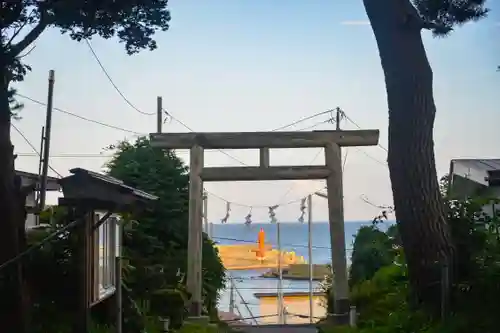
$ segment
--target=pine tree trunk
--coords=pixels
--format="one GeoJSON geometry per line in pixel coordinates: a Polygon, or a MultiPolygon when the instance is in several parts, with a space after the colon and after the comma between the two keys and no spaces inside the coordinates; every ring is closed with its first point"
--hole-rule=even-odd
{"type": "Polygon", "coordinates": [[[389,113],[389,146],[388,161],[397,221],[407,261],[411,284],[417,301],[422,302],[433,310],[439,310],[440,300],[440,274],[439,263],[448,260],[453,260],[454,252],[449,229],[445,219],[444,204],[440,195],[434,153],[433,130],[436,110],[433,94],[433,75],[421,37],[421,22],[409,0],[363,0],[377,42],[382,66],[385,76],[389,113]]]}
{"type": "MultiPolygon", "coordinates": [[[[7,71],[3,57],[0,54],[0,67],[3,73],[0,83],[0,202],[2,206],[0,225],[0,263],[4,263],[20,253],[20,227],[25,225],[22,219],[23,213],[20,209],[19,190],[15,184],[15,174],[13,152],[13,147],[10,138],[10,124],[11,118],[8,95],[8,79],[6,75],[7,71]]],[[[25,316],[26,298],[25,298],[22,267],[21,263],[17,263],[8,266],[0,271],[0,286],[1,290],[0,301],[0,332],[14,332],[25,333],[27,324],[25,316]]]]}

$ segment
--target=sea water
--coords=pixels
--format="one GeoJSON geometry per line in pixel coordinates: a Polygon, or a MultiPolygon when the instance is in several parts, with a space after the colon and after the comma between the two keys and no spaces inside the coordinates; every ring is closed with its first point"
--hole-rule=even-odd
{"type": "MultiPolygon", "coordinates": [[[[212,239],[220,244],[241,244],[256,243],[259,230],[263,228],[266,235],[266,243],[277,249],[276,234],[276,224],[266,223],[254,223],[248,226],[243,224],[231,223],[227,224],[213,224],[212,229],[212,239]]],[[[228,271],[233,278],[235,285],[254,316],[259,316],[259,302],[254,293],[277,292],[278,279],[263,278],[259,276],[265,271],[246,270],[228,271]]],[[[308,262],[308,223],[280,223],[281,247],[283,251],[293,251],[299,256],[303,256],[308,262]]],[[[312,228],[312,247],[313,264],[331,264],[330,239],[329,225],[325,222],[314,222],[312,228]]],[[[349,264],[354,237],[360,227],[371,225],[371,221],[354,221],[345,223],[346,251],[349,264]]],[[[283,292],[303,292],[309,290],[309,281],[283,280],[283,292]]],[[[222,291],[218,308],[222,311],[229,311],[229,287],[222,291]]],[[[247,318],[251,316],[239,295],[235,295],[235,302],[243,317],[247,318]]],[[[313,287],[316,291],[320,289],[320,282],[314,280],[313,287]]],[[[382,230],[386,229],[391,223],[379,225],[382,230]]]]}

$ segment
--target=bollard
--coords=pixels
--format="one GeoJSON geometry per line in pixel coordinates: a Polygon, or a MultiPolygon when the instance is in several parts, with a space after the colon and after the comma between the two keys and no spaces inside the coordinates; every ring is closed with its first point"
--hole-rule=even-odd
{"type": "Polygon", "coordinates": [[[357,321],[357,314],[355,305],[350,307],[349,318],[349,323],[350,327],[356,327],[357,321]]]}
{"type": "Polygon", "coordinates": [[[169,318],[160,318],[160,322],[163,324],[162,327],[162,332],[169,332],[169,318]]]}

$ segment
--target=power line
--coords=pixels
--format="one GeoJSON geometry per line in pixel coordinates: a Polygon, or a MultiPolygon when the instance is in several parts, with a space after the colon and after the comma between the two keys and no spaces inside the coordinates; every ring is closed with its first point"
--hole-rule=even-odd
{"type": "MultiPolygon", "coordinates": [[[[328,110],[317,113],[310,116],[305,117],[298,120],[287,125],[279,127],[275,129],[271,130],[273,132],[282,130],[296,125],[303,122],[314,118],[324,114],[331,113],[335,110],[330,109],[332,110],[328,110]]],[[[321,123],[323,123],[328,122],[333,120],[333,117],[331,117],[326,121],[321,123]]]]}
{"type": "MultiPolygon", "coordinates": [[[[254,240],[248,240],[235,238],[225,237],[221,237],[211,236],[212,239],[217,240],[229,241],[233,242],[248,243],[254,244],[257,242],[254,240]]],[[[308,248],[308,244],[298,244],[286,243],[280,245],[292,248],[308,248]]],[[[313,249],[331,250],[331,247],[327,246],[312,246],[313,249]]],[[[277,244],[266,242],[266,244],[274,246],[277,246],[277,244]]],[[[346,248],[346,250],[350,251],[353,249],[351,248],[346,248]]],[[[219,244],[222,245],[228,245],[226,244],[219,244]]]]}
{"type": "Polygon", "coordinates": [[[352,147],[350,148],[354,148],[359,152],[363,154],[370,159],[379,164],[385,167],[388,167],[388,165],[387,163],[380,160],[372,156],[360,148],[358,147],[352,147]]]}
{"type": "MultiPolygon", "coordinates": [[[[393,212],[393,207],[387,206],[376,205],[369,201],[367,197],[363,194],[361,196],[360,194],[360,199],[365,203],[371,206],[379,209],[388,210],[389,212],[393,212]]],[[[387,162],[383,162],[372,156],[367,153],[363,150],[358,147],[353,147],[355,148],[369,158],[383,166],[387,168],[388,168],[388,166],[387,162]]],[[[355,126],[359,129],[361,129],[361,127],[354,121],[350,117],[345,114],[344,113],[345,118],[355,126]]],[[[379,142],[378,147],[385,151],[387,153],[388,153],[388,149],[383,146],[382,146],[379,142]]]]}
{"type": "MultiPolygon", "coordinates": [[[[293,189],[293,183],[288,189],[281,197],[279,201],[281,201],[285,199],[290,193],[293,189]]],[[[331,114],[330,118],[325,121],[316,124],[320,125],[326,123],[333,123],[335,122],[335,118],[331,114]]],[[[323,150],[323,149],[320,148],[315,155],[309,164],[312,164],[319,156],[323,150]]],[[[329,110],[325,112],[327,112],[331,113],[335,110],[329,110]]],[[[344,170],[345,164],[345,160],[344,163],[342,171],[344,170]]],[[[346,156],[344,157],[347,157],[347,149],[346,152],[346,156]]],[[[317,125],[315,124],[312,126],[316,126],[317,125]]],[[[311,129],[309,128],[311,127],[307,128],[305,129],[311,129]]],[[[322,190],[324,188],[323,186],[322,190]]]]}
{"type": "Polygon", "coordinates": [[[117,92],[128,105],[136,111],[141,114],[150,116],[152,115],[156,115],[156,112],[150,113],[149,113],[142,111],[129,101],[122,91],[119,88],[115,83],[103,65],[93,48],[88,39],[85,39],[86,43],[90,50],[93,55],[94,58],[103,72],[107,78],[108,80],[117,92]]]}
{"type": "MultiPolygon", "coordinates": [[[[112,85],[125,102],[136,111],[144,115],[156,115],[155,111],[154,113],[149,113],[142,111],[133,104],[132,104],[118,87],[103,65],[95,51],[92,46],[89,40],[85,39],[86,43],[94,57],[101,69],[112,85]]],[[[311,119],[318,116],[333,111],[331,110],[327,110],[315,115],[300,119],[288,125],[283,126],[278,128],[272,131],[276,131],[293,126],[304,121],[311,119]]],[[[171,118],[176,121],[191,132],[195,131],[186,124],[177,118],[172,115],[169,111],[163,109],[164,112],[171,118]]],[[[245,166],[249,165],[221,149],[218,150],[218,151],[240,164],[245,166]]]]}
{"type": "MultiPolygon", "coordinates": [[[[271,132],[279,131],[280,130],[291,127],[303,122],[317,117],[332,112],[332,110],[325,111],[319,112],[307,117],[298,120],[291,123],[271,130],[271,132]]],[[[163,110],[169,117],[177,122],[189,131],[192,132],[196,132],[185,123],[176,117],[170,112],[165,109],[163,110]]],[[[217,150],[239,163],[245,166],[249,166],[246,163],[231,155],[223,150],[219,149],[217,150]]],[[[298,131],[314,128],[322,124],[332,121],[332,118],[327,119],[327,120],[319,122],[308,127],[298,131]]]]}
{"type": "MultiPolygon", "coordinates": [[[[59,154],[54,154],[49,156],[52,158],[104,158],[111,158],[115,155],[111,154],[87,153],[61,153],[59,154]]],[[[19,157],[36,157],[39,156],[35,153],[30,153],[23,152],[15,154],[19,157]]],[[[204,153],[218,153],[217,151],[213,151],[209,150],[204,153]]]]}
{"type": "MultiPolygon", "coordinates": [[[[232,202],[227,200],[220,196],[206,190],[205,191],[209,194],[217,198],[222,201],[229,202],[234,205],[242,207],[251,208],[264,208],[268,210],[269,206],[257,205],[251,205],[239,203],[232,202]]],[[[291,200],[287,202],[282,202],[286,197],[293,189],[293,185],[288,188],[288,190],[280,198],[277,205],[281,207],[289,205],[301,201],[303,197],[296,199],[291,200]]],[[[328,122],[332,122],[333,118],[329,118],[328,120],[319,122],[313,125],[315,127],[328,122]]],[[[309,164],[311,164],[315,161],[322,151],[322,149],[318,149],[318,151],[309,164]]],[[[321,112],[314,115],[307,118],[307,119],[311,119],[311,117],[320,115],[326,112],[321,112]]],[[[324,189],[324,186],[319,189],[312,193],[312,194],[320,190],[324,189]]],[[[312,127],[306,127],[308,128],[301,129],[298,131],[309,129],[312,127]]],[[[297,124],[297,122],[291,124],[297,124]]],[[[285,128],[284,126],[281,128],[285,128]]],[[[345,161],[344,164],[345,167],[345,161]]]]}
{"type": "MultiPolygon", "coordinates": [[[[344,117],[355,126],[359,129],[361,129],[361,127],[346,114],[344,112],[344,117]]],[[[388,149],[383,146],[379,143],[376,145],[383,150],[387,153],[388,153],[388,149]]]]}
{"type": "MultiPolygon", "coordinates": [[[[79,115],[60,108],[54,107],[53,110],[79,119],[105,127],[138,136],[147,135],[146,133],[142,133],[114,125],[106,123],[79,115]]],[[[106,157],[105,155],[97,154],[58,154],[50,157],[59,158],[102,158],[106,157]]],[[[231,202],[211,192],[206,192],[223,201],[231,203],[238,206],[250,208],[268,208],[267,206],[251,205],[231,202]]],[[[280,128],[285,128],[324,114],[332,110],[328,110],[313,115],[294,122],[280,128]]],[[[17,96],[21,97],[41,106],[46,106],[46,103],[40,101],[25,95],[16,92],[17,96]]],[[[369,158],[383,166],[387,167],[387,164],[375,158],[357,147],[353,147],[355,148],[369,158]]],[[[300,129],[299,131],[309,129],[331,121],[331,118],[317,123],[312,126],[300,129]]],[[[183,122],[168,113],[168,115],[190,131],[194,131],[183,122]]],[[[279,206],[283,206],[299,202],[302,198],[291,200],[291,201],[279,204],[279,206]]],[[[222,150],[219,151],[246,166],[246,164],[222,150]]],[[[294,189],[292,185],[282,197],[281,201],[285,197],[294,189]]],[[[353,123],[356,127],[361,128],[352,119],[345,115],[346,119],[353,123]]],[[[21,153],[17,155],[21,157],[26,157],[30,156],[29,153],[21,153]]],[[[36,154],[31,156],[39,156],[37,149],[33,146],[30,145],[36,154]]],[[[313,159],[310,164],[318,157],[322,150],[319,150],[313,159]]],[[[345,154],[343,168],[345,168],[347,153],[347,149],[345,154]]],[[[53,172],[62,177],[56,170],[49,166],[53,172]]],[[[23,136],[15,126],[14,128],[18,131],[21,136],[23,136]]],[[[27,137],[22,138],[28,143],[27,137]]],[[[279,128],[272,130],[275,131],[279,128]]]]}
{"type": "MultiPolygon", "coordinates": [[[[67,115],[75,117],[79,119],[99,125],[105,127],[136,135],[146,135],[145,133],[141,133],[128,129],[113,125],[99,121],[79,115],[59,108],[54,107],[53,110],[67,115]]],[[[46,103],[40,101],[25,95],[16,92],[16,95],[20,97],[28,100],[34,103],[42,106],[46,106],[46,103]]]]}
{"type": "MultiPolygon", "coordinates": [[[[149,113],[142,111],[130,102],[114,82],[97,55],[89,41],[85,39],[86,43],[100,67],[104,74],[105,74],[109,81],[126,103],[136,111],[144,115],[156,115],[156,113],[149,113]]],[[[290,127],[319,115],[321,115],[332,111],[328,110],[316,115],[313,115],[299,120],[291,124],[280,127],[272,131],[278,131],[278,130],[290,127]]],[[[191,132],[194,132],[194,130],[186,124],[179,119],[173,116],[172,113],[164,109],[162,110],[172,119],[176,121],[191,132]]],[[[245,166],[249,165],[221,149],[218,149],[218,151],[240,164],[245,166]]]]}
{"type": "MultiPolygon", "coordinates": [[[[53,110],[68,115],[75,117],[79,119],[99,125],[105,127],[117,130],[138,136],[147,135],[146,133],[142,133],[128,129],[106,123],[89,118],[58,108],[54,107],[53,110]]],[[[20,97],[21,97],[41,106],[46,106],[46,103],[40,101],[25,95],[18,93],[15,94],[20,97]]],[[[173,116],[171,113],[164,110],[172,119],[176,121],[184,127],[193,133],[193,129],[179,119],[173,116]]],[[[218,151],[239,163],[248,166],[246,163],[228,153],[223,150],[218,150],[218,151]]],[[[308,119],[311,119],[320,115],[325,114],[325,111],[313,115],[307,118],[308,119]]],[[[305,121],[307,119],[304,119],[301,121],[305,121]]],[[[320,125],[322,122],[316,125],[320,125]]],[[[294,123],[298,123],[297,121],[294,123]]]]}
{"type": "MultiPolygon", "coordinates": [[[[148,135],[113,125],[85,117],[59,108],[54,107],[53,109],[58,112],[75,117],[79,119],[109,128],[136,135],[148,135]]],[[[333,112],[333,110],[327,110],[305,117],[286,125],[276,128],[270,131],[278,131],[286,128],[291,127],[303,122],[325,114],[333,112]]],[[[139,110],[132,104],[126,98],[117,87],[114,82],[100,62],[96,55],[97,60],[110,81],[124,99],[128,103],[135,109],[144,114],[148,114],[139,110]]],[[[102,155],[88,155],[70,154],[66,155],[61,154],[52,157],[70,158],[73,157],[96,157],[103,158],[108,156],[102,155]]],[[[163,111],[174,120],[193,133],[195,131],[185,123],[171,114],[171,113],[164,109],[163,111]]],[[[326,123],[331,123],[335,120],[331,117],[329,119],[318,122],[310,126],[300,129],[299,131],[311,129],[326,123]]],[[[20,97],[42,106],[46,106],[46,103],[40,101],[19,93],[15,94],[20,97]]],[[[230,158],[243,165],[249,165],[221,149],[217,150],[230,158]]],[[[251,205],[231,202],[233,204],[244,207],[253,208],[268,208],[267,206],[251,205]]],[[[388,166],[384,163],[358,148],[358,150],[374,161],[382,165],[388,166]]],[[[303,198],[299,198],[283,203],[277,205],[284,206],[298,202],[303,198]]],[[[344,117],[360,129],[360,126],[343,112],[344,117]]],[[[293,189],[292,185],[279,200],[283,200],[293,189]]],[[[208,191],[206,192],[224,201],[229,202],[220,196],[208,191]]],[[[309,164],[314,162],[321,152],[320,149],[309,164]]],[[[348,151],[347,150],[344,158],[343,169],[345,168],[346,160],[348,151]]],[[[53,172],[62,177],[56,170],[49,166],[53,172]]],[[[26,137],[15,128],[23,137],[26,142],[29,142],[26,137]]],[[[35,147],[30,144],[31,148],[39,155],[35,147]]],[[[93,50],[89,43],[89,47],[93,50]]],[[[24,156],[28,156],[26,153],[24,156]]]]}
{"type": "MultiPolygon", "coordinates": [[[[195,132],[193,129],[183,122],[177,118],[175,117],[169,112],[164,109],[163,110],[169,117],[177,122],[191,132],[195,132]]],[[[228,157],[240,164],[246,166],[248,166],[249,165],[221,149],[218,149],[216,150],[228,157]]]]}
{"type": "MultiPolygon", "coordinates": [[[[75,117],[79,119],[109,128],[122,131],[128,133],[136,135],[146,135],[148,134],[138,132],[102,122],[93,119],[87,118],[71,112],[58,108],[54,107],[53,110],[75,117]]],[[[34,103],[42,106],[46,106],[45,103],[25,95],[18,93],[15,94],[20,97],[28,100],[34,103]]],[[[288,127],[324,114],[328,112],[324,111],[302,119],[303,120],[296,121],[286,126],[288,127]]],[[[251,205],[236,203],[231,202],[231,203],[239,206],[251,208],[268,208],[267,206],[251,205]]],[[[169,116],[190,131],[193,132],[193,129],[183,122],[178,119],[173,117],[171,113],[168,113],[169,116]]],[[[235,160],[244,165],[248,165],[233,156],[222,150],[217,150],[220,152],[235,160]]],[[[298,202],[303,198],[293,200],[279,204],[280,206],[284,206],[298,202]]],[[[221,200],[226,202],[230,202],[220,196],[208,191],[206,192],[221,200]]],[[[320,122],[314,125],[315,127],[330,121],[330,120],[320,122]]],[[[102,157],[99,155],[95,155],[92,157],[102,157]]],[[[74,157],[80,157],[76,153],[74,157]]],[[[285,126],[280,127],[285,129],[285,126]]],[[[320,150],[317,155],[322,151],[320,150]]]]}
{"type": "MultiPolygon", "coordinates": [[[[271,130],[271,132],[276,131],[290,127],[296,125],[300,123],[328,113],[332,113],[332,110],[326,110],[328,111],[323,111],[304,118],[302,118],[290,124],[271,130]]],[[[249,208],[269,208],[268,206],[256,205],[251,205],[239,203],[231,202],[220,196],[205,189],[205,192],[223,201],[228,202],[237,206],[249,208]]],[[[164,109],[162,110],[171,118],[176,121],[192,133],[194,130],[183,122],[174,116],[169,112],[164,109]]],[[[325,123],[334,121],[332,117],[331,117],[325,121],[322,121],[315,124],[304,129],[310,129],[318,126],[325,123]]],[[[299,198],[283,203],[279,203],[278,206],[284,206],[299,202],[303,198],[299,198]]],[[[222,150],[217,150],[231,158],[235,160],[243,165],[247,166],[249,165],[243,162],[222,150]]],[[[279,201],[282,201],[289,193],[293,189],[292,185],[285,194],[279,201]]],[[[314,158],[309,164],[311,164],[318,157],[321,152],[321,148],[314,158]]]]}
{"type": "MultiPolygon", "coordinates": [[[[129,101],[127,98],[114,82],[97,55],[88,39],[85,39],[86,43],[94,57],[101,69],[112,85],[125,102],[136,111],[144,115],[156,115],[157,112],[149,113],[142,111],[129,101]]],[[[272,131],[276,131],[293,126],[304,121],[311,119],[315,117],[332,111],[328,110],[315,115],[310,116],[299,120],[291,124],[280,127],[272,131]]],[[[172,115],[169,111],[163,109],[164,112],[172,119],[176,121],[191,132],[195,131],[186,124],[177,118],[172,115]]],[[[245,166],[249,165],[221,149],[218,149],[218,151],[240,164],[245,166]]]]}
{"type": "MultiPolygon", "coordinates": [[[[128,99],[115,83],[114,81],[102,63],[89,41],[85,39],[86,43],[90,50],[94,58],[110,83],[126,103],[136,111],[144,115],[155,115],[155,112],[149,113],[142,111],[133,104],[128,99]]],[[[138,135],[144,135],[144,134],[122,128],[87,118],[54,107],[54,110],[70,115],[74,116],[80,119],[95,123],[106,127],[115,129],[138,135]]],[[[270,131],[279,131],[293,126],[321,115],[333,112],[335,110],[327,110],[298,120],[287,125],[282,126],[270,131]]],[[[169,112],[163,108],[164,112],[174,120],[193,133],[193,129],[179,119],[175,117],[169,112]]],[[[237,162],[243,165],[247,166],[249,165],[221,149],[218,150],[218,151],[237,162]]],[[[342,111],[342,116],[352,123],[359,129],[361,129],[361,127],[342,111]]],[[[377,162],[383,165],[387,165],[371,156],[362,150],[358,148],[358,151],[360,151],[368,157],[377,162]]],[[[307,129],[316,127],[318,125],[328,122],[333,122],[332,118],[313,125],[307,129]]],[[[45,104],[20,94],[16,94],[19,96],[30,100],[41,105],[45,104]]],[[[294,186],[291,186],[285,193],[282,198],[286,197],[290,193],[294,186]]],[[[344,160],[343,169],[345,166],[348,151],[346,149],[346,154],[344,160]]],[[[379,143],[378,146],[387,152],[389,151],[379,143]]],[[[313,160],[310,164],[320,155],[321,149],[313,159],[313,160]]],[[[299,201],[298,200],[285,203],[288,204],[299,201]]]]}
{"type": "MultiPolygon", "coordinates": [[[[102,126],[136,135],[146,135],[146,134],[137,132],[99,121],[84,117],[74,113],[58,108],[54,107],[53,110],[75,117],[82,120],[97,124],[102,126]]],[[[275,130],[292,126],[304,121],[317,117],[331,111],[331,110],[327,111],[323,111],[302,119],[276,129],[275,130]]],[[[25,95],[18,93],[15,94],[20,97],[42,106],[46,106],[45,103],[25,95]]],[[[183,122],[175,117],[170,113],[168,113],[169,116],[193,133],[193,129],[183,122]]],[[[231,202],[235,205],[250,208],[268,208],[267,206],[251,205],[231,202]]],[[[248,165],[223,150],[217,150],[220,152],[242,164],[248,165]]],[[[284,206],[298,202],[303,198],[292,200],[278,205],[284,206]]],[[[229,201],[214,193],[208,191],[206,192],[223,201],[228,202],[229,201]]],[[[331,119],[320,122],[314,125],[315,127],[331,121],[331,119]]],[[[314,159],[318,157],[321,150],[319,151],[314,159]]],[[[95,155],[92,157],[101,157],[100,153],[99,155],[95,155]]],[[[74,157],[80,157],[76,153],[74,157]]],[[[80,156],[83,157],[91,157],[89,156],[80,156]]],[[[64,157],[61,154],[60,157],[64,157]]]]}
{"type": "MultiPolygon", "coordinates": [[[[21,130],[16,127],[15,125],[11,123],[11,125],[14,129],[23,139],[32,149],[40,158],[41,156],[40,152],[38,152],[37,148],[33,145],[27,137],[23,134],[21,130]]],[[[62,178],[63,177],[59,172],[49,165],[48,166],[49,168],[60,177],[62,178]]],[[[47,163],[48,163],[48,161],[44,161],[47,163]]]]}
{"type": "MultiPolygon", "coordinates": [[[[205,190],[206,193],[220,200],[235,206],[244,207],[251,209],[255,208],[259,209],[269,209],[270,205],[252,205],[241,203],[231,201],[209,191],[205,190]]],[[[279,207],[277,208],[287,206],[292,204],[300,202],[303,198],[308,196],[309,194],[308,195],[302,196],[299,198],[284,202],[282,202],[275,204],[275,205],[279,207]]],[[[325,187],[326,186],[321,186],[323,187],[317,189],[313,192],[309,193],[313,194],[324,189],[325,187]]]]}
{"type": "MultiPolygon", "coordinates": [[[[294,187],[293,184],[287,189],[287,191],[280,197],[279,201],[281,201],[285,199],[292,191],[294,187]]],[[[322,149],[319,149],[313,158],[309,163],[310,164],[312,164],[319,156],[322,151],[322,149]]],[[[291,203],[294,203],[299,201],[303,198],[301,198],[297,200],[293,202],[291,203]]],[[[316,192],[324,188],[324,186],[321,188],[314,192],[316,192]]],[[[281,206],[283,205],[278,205],[281,206]]],[[[306,196],[307,198],[307,195],[306,196]]]]}

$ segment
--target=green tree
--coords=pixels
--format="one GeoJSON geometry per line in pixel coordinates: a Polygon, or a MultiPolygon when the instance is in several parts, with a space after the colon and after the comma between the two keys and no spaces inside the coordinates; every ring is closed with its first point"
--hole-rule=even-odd
{"type": "MultiPolygon", "coordinates": [[[[115,155],[107,165],[110,175],[122,180],[127,184],[158,196],[159,200],[148,210],[128,216],[128,220],[135,221],[127,228],[123,246],[127,259],[132,268],[126,275],[126,283],[131,295],[135,300],[145,300],[152,315],[168,316],[178,324],[184,313],[184,277],[186,273],[188,229],[188,183],[189,179],[186,166],[172,151],[152,148],[147,138],[139,138],[134,143],[122,142],[115,146],[115,155]]],[[[213,314],[218,298],[218,293],[225,284],[225,271],[214,244],[203,234],[203,297],[205,314],[213,314]]]]}
{"type": "MultiPolygon", "coordinates": [[[[153,37],[158,30],[166,31],[169,26],[170,14],[167,8],[167,0],[125,0],[119,1],[103,0],[99,1],[79,0],[68,1],[50,0],[19,0],[15,1],[1,1],[0,6],[0,68],[2,75],[0,82],[0,202],[2,202],[2,221],[0,225],[0,264],[17,255],[21,251],[22,243],[18,238],[18,229],[22,230],[23,216],[14,179],[14,165],[13,148],[10,137],[10,128],[13,104],[11,82],[21,81],[30,69],[29,65],[23,62],[23,56],[44,31],[54,28],[74,40],[79,41],[96,35],[106,39],[116,37],[123,43],[128,54],[133,54],[145,49],[154,50],[157,46],[153,37]]],[[[6,281],[10,286],[9,291],[0,297],[0,332],[24,332],[26,320],[24,313],[26,296],[22,289],[23,281],[21,263],[9,267],[4,273],[6,281]]]]}
{"type": "Polygon", "coordinates": [[[437,262],[454,260],[456,253],[451,237],[451,233],[445,218],[445,206],[440,194],[434,154],[433,129],[436,110],[433,94],[433,73],[426,54],[421,35],[423,29],[431,30],[436,35],[447,35],[457,25],[484,17],[488,12],[484,5],[486,0],[412,0],[376,0],[362,0],[375,36],[385,77],[389,114],[389,147],[388,158],[396,215],[408,265],[408,269],[414,291],[419,301],[435,308],[439,301],[439,291],[430,286],[439,286],[434,282],[439,281],[435,267],[437,262]]]}
{"type": "Polygon", "coordinates": [[[445,174],[445,175],[441,177],[439,182],[440,192],[441,196],[446,200],[448,198],[448,194],[450,187],[450,176],[449,174],[445,174]]]}
{"type": "Polygon", "coordinates": [[[349,283],[351,287],[360,283],[363,281],[371,279],[379,269],[392,264],[395,258],[394,241],[388,234],[378,229],[375,224],[371,226],[365,226],[360,228],[357,233],[354,241],[349,277],[349,283]]]}

